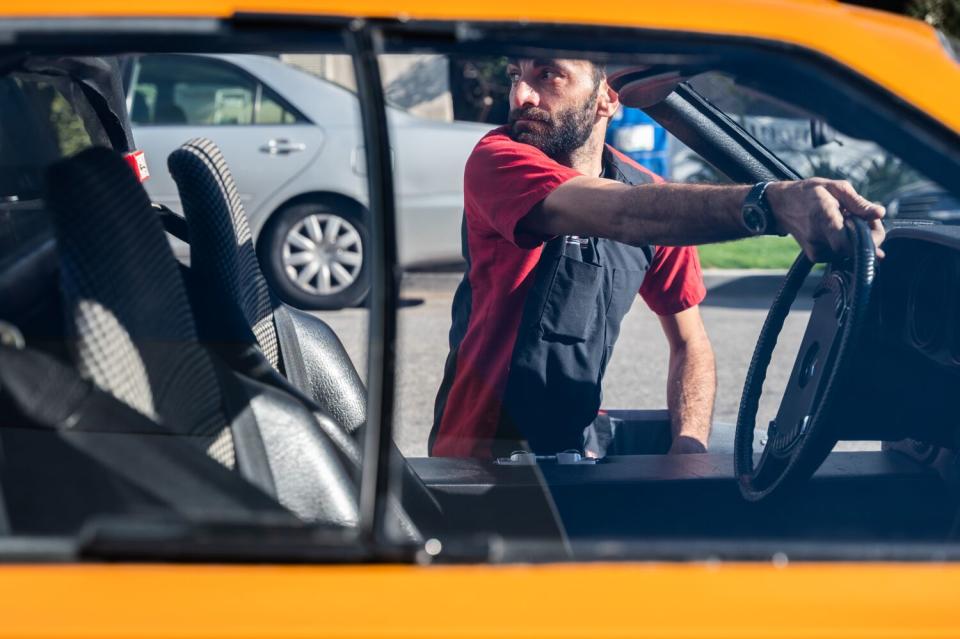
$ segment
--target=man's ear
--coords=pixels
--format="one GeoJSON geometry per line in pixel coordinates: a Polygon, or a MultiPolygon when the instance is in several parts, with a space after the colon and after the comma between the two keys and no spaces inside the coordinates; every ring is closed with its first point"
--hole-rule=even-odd
{"type": "Polygon", "coordinates": [[[604,78],[599,89],[599,94],[597,102],[598,116],[603,117],[611,117],[616,113],[620,106],[618,93],[610,87],[604,78]]]}

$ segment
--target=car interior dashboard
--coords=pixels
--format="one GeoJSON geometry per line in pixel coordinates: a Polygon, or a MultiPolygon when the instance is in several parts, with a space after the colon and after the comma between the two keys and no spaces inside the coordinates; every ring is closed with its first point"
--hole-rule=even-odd
{"type": "MultiPolygon", "coordinates": [[[[613,455],[592,465],[544,463],[535,469],[465,460],[413,459],[413,466],[458,522],[474,530],[484,525],[512,529],[516,535],[540,534],[523,526],[531,518],[511,516],[545,481],[568,536],[578,537],[685,538],[774,538],[874,540],[906,539],[944,540],[954,534],[957,492],[958,403],[960,316],[960,226],[904,224],[891,229],[884,244],[886,256],[878,265],[875,289],[851,371],[844,383],[836,427],[842,440],[883,440],[883,451],[832,452],[811,480],[785,498],[761,504],[746,504],[739,495],[731,454],[722,451],[695,455],[613,455]]],[[[667,417],[652,412],[634,427],[667,429],[667,417]]]]}

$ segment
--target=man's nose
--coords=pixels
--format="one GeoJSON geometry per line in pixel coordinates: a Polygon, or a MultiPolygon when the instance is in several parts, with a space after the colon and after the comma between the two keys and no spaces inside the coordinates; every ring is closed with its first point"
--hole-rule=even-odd
{"type": "Polygon", "coordinates": [[[528,106],[538,106],[539,102],[539,97],[536,91],[527,83],[520,81],[513,87],[513,108],[522,108],[528,106]]]}

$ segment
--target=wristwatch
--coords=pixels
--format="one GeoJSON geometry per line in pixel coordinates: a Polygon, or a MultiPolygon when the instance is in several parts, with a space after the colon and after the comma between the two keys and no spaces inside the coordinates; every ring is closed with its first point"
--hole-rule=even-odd
{"type": "Polygon", "coordinates": [[[767,188],[771,182],[760,182],[753,186],[744,200],[741,211],[742,221],[746,229],[754,236],[767,234],[771,235],[778,234],[782,235],[765,194],[767,188]]]}

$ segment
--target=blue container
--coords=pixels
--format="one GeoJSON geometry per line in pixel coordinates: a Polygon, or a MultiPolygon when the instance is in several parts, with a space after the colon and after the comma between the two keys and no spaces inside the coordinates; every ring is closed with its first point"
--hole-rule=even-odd
{"type": "Polygon", "coordinates": [[[643,166],[666,179],[670,179],[669,170],[668,133],[651,118],[640,109],[622,107],[608,124],[606,142],[643,166]]]}

